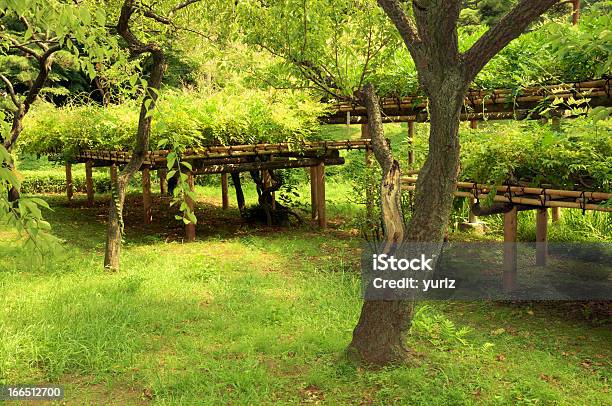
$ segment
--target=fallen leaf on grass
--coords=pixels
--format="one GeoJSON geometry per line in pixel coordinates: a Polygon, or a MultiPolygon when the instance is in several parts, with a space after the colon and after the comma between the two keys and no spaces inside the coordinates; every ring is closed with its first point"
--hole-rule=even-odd
{"type": "Polygon", "coordinates": [[[306,388],[299,390],[306,403],[318,403],[324,400],[325,398],[323,391],[314,385],[310,384],[306,388]]]}
{"type": "Polygon", "coordinates": [[[491,335],[496,336],[503,334],[506,330],[505,328],[501,328],[491,331],[491,335]]]}
{"type": "Polygon", "coordinates": [[[144,388],[143,392],[143,396],[148,399],[151,400],[154,398],[153,393],[151,389],[149,388],[144,388]]]}
{"type": "Polygon", "coordinates": [[[496,360],[502,362],[503,360],[504,362],[506,358],[505,355],[501,354],[499,354],[496,356],[496,360]]]}
{"type": "Polygon", "coordinates": [[[546,382],[551,383],[558,383],[558,378],[557,378],[553,376],[547,375],[543,373],[540,373],[540,379],[546,382]]]}

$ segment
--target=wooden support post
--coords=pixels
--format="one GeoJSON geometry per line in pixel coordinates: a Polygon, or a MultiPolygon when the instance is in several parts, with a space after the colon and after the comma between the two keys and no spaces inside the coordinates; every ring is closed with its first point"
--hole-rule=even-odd
{"type": "Polygon", "coordinates": [[[414,150],[413,146],[414,142],[415,124],[415,121],[409,121],[408,124],[408,165],[409,169],[413,169],[414,163],[414,150]]]}
{"type": "Polygon", "coordinates": [[[510,292],[516,289],[517,269],[517,208],[513,207],[510,211],[504,214],[504,260],[503,283],[503,288],[504,292],[510,292]]]}
{"type": "Polygon", "coordinates": [[[536,266],[545,266],[547,257],[547,236],[548,216],[548,212],[547,208],[538,208],[536,215],[536,266]]]}
{"type": "MultiPolygon", "coordinates": [[[[196,227],[194,223],[190,223],[185,225],[186,240],[189,242],[195,241],[196,237],[196,227]]],[[[188,172],[187,176],[187,181],[190,192],[194,192],[195,189],[194,184],[194,176],[192,172],[188,172]]],[[[194,213],[195,203],[189,196],[186,196],[186,203],[190,211],[194,213]]]]}
{"type": "Polygon", "coordinates": [[[242,214],[245,208],[245,200],[244,195],[241,184],[240,175],[240,174],[236,172],[232,172],[231,175],[233,184],[234,184],[238,208],[242,214]]]}
{"type": "Polygon", "coordinates": [[[470,128],[473,129],[477,129],[478,127],[478,121],[476,120],[470,120],[470,128]]]}
{"type": "MultiPolygon", "coordinates": [[[[264,169],[263,171],[262,169],[262,176],[263,184],[264,188],[269,188],[271,185],[271,179],[270,175],[269,170],[264,169]]],[[[275,198],[275,194],[273,191],[271,194],[272,201],[271,205],[273,211],[276,207],[275,198]]]]}
{"type": "Polygon", "coordinates": [[[313,165],[310,169],[311,196],[311,216],[312,220],[316,219],[318,215],[318,206],[317,201],[318,203],[317,193],[318,189],[317,182],[317,167],[313,165]]]}
{"type": "Polygon", "coordinates": [[[317,167],[317,201],[318,223],[319,227],[323,229],[327,227],[326,211],[325,202],[325,166],[322,161],[317,167]]]}
{"type": "Polygon", "coordinates": [[[66,175],[66,192],[68,201],[72,201],[73,197],[73,190],[72,169],[72,164],[70,163],[66,163],[65,167],[66,175]]]}
{"type": "Polygon", "coordinates": [[[552,217],[552,221],[553,223],[557,223],[560,220],[561,216],[561,208],[559,207],[552,207],[551,210],[552,217]]]}
{"type": "Polygon", "coordinates": [[[221,180],[222,202],[222,206],[223,210],[227,210],[229,207],[228,185],[228,177],[227,173],[222,173],[221,176],[221,180]]]}
{"type": "Polygon", "coordinates": [[[86,175],[86,182],[87,202],[87,206],[93,206],[94,202],[94,191],[93,184],[92,171],[93,161],[89,160],[85,163],[86,175]]]}
{"type": "Polygon", "coordinates": [[[477,216],[473,213],[472,208],[473,205],[476,201],[476,199],[472,198],[468,198],[469,202],[469,209],[468,222],[471,223],[476,223],[479,221],[478,216],[477,216]]]}
{"type": "Polygon", "coordinates": [[[167,169],[158,169],[157,173],[158,173],[159,180],[160,184],[160,194],[164,197],[167,193],[167,169]]]}
{"type": "Polygon", "coordinates": [[[151,189],[151,184],[150,171],[149,167],[143,167],[142,172],[142,187],[143,199],[144,221],[145,224],[152,224],[152,212],[151,189]]]}
{"type": "Polygon", "coordinates": [[[581,5],[580,0],[572,0],[573,9],[572,16],[572,24],[574,25],[578,25],[579,20],[580,16],[580,9],[581,5]]]}
{"type": "MultiPolygon", "coordinates": [[[[373,189],[369,187],[372,185],[366,185],[366,219],[369,221],[373,221],[373,212],[374,200],[373,189]]],[[[369,148],[365,148],[365,162],[366,170],[369,174],[371,173],[372,159],[372,152],[369,148]]],[[[369,128],[367,124],[361,124],[361,139],[369,139],[370,137],[369,128]]],[[[409,147],[408,157],[409,163],[412,158],[412,149],[413,148],[409,147]]],[[[409,126],[414,123],[409,122],[409,126]]]]}

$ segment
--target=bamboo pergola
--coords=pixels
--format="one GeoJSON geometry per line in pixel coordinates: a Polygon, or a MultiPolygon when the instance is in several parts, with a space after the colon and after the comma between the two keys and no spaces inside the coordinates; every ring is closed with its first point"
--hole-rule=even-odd
{"type": "MultiPolygon", "coordinates": [[[[484,90],[478,89],[470,89],[466,94],[461,114],[461,120],[470,121],[479,120],[528,119],[541,119],[540,111],[547,106],[553,106],[553,114],[560,115],[562,110],[571,110],[570,104],[580,100],[584,101],[588,100],[588,106],[592,107],[601,106],[612,106],[610,77],[602,79],[564,84],[545,85],[517,90],[511,89],[484,90]],[[553,104],[555,100],[563,102],[553,104]]],[[[385,98],[380,101],[382,109],[383,122],[428,122],[427,101],[426,96],[414,95],[400,98],[385,98]]],[[[333,106],[331,114],[322,118],[322,122],[329,124],[356,124],[367,123],[367,115],[366,108],[362,105],[347,103],[340,103],[333,106]]]]}
{"type": "MultiPolygon", "coordinates": [[[[344,158],[340,157],[340,150],[370,150],[371,142],[368,138],[358,140],[332,141],[216,146],[188,149],[181,154],[181,160],[190,162],[190,169],[185,171],[188,177],[187,182],[192,191],[195,183],[193,178],[198,175],[221,174],[223,208],[227,209],[229,205],[227,175],[243,172],[260,172],[265,182],[270,182],[269,171],[277,169],[302,168],[310,168],[312,217],[324,229],[327,223],[325,211],[325,166],[344,164],[344,158]]],[[[66,190],[69,201],[73,198],[72,177],[72,163],[85,163],[86,175],[87,204],[91,206],[94,202],[94,192],[92,174],[92,167],[109,167],[112,181],[116,180],[118,167],[125,164],[131,160],[132,154],[126,151],[96,150],[82,150],[70,161],[66,162],[66,190]]],[[[169,150],[158,150],[146,153],[144,162],[141,168],[142,178],[144,218],[145,223],[152,223],[151,196],[151,183],[150,170],[158,170],[161,193],[166,193],[166,178],[169,150]]],[[[195,224],[186,224],[187,240],[195,240],[195,224]]],[[[193,208],[194,203],[188,200],[187,205],[193,208]]]]}
{"type": "MultiPolygon", "coordinates": [[[[536,210],[536,265],[542,266],[546,265],[547,245],[548,208],[566,208],[596,211],[612,213],[612,205],[604,204],[612,201],[612,193],[544,188],[539,188],[516,185],[486,185],[473,182],[456,182],[457,189],[454,193],[454,197],[469,198],[473,203],[470,210],[478,215],[504,214],[504,261],[503,284],[504,290],[510,292],[516,289],[517,283],[517,217],[518,211],[529,210],[536,210]],[[492,205],[482,208],[479,201],[492,201],[492,205]]],[[[401,178],[402,190],[414,191],[417,181],[416,177],[405,176],[401,178]]],[[[418,174],[418,171],[409,171],[413,174],[418,174]]]]}

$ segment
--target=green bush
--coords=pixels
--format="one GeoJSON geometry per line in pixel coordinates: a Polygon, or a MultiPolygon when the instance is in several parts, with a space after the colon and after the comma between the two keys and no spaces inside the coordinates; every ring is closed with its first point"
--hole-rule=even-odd
{"type": "MultiPolygon", "coordinates": [[[[283,91],[269,91],[242,89],[227,89],[213,94],[204,94],[172,91],[164,93],[154,112],[150,148],[156,149],[159,140],[170,139],[172,143],[186,147],[199,147],[215,145],[230,145],[272,142],[289,142],[318,138],[318,117],[324,112],[324,105],[314,101],[304,93],[283,91]]],[[[82,149],[131,150],[138,123],[139,104],[134,100],[120,105],[101,106],[91,105],[56,107],[48,103],[39,103],[27,117],[24,131],[20,139],[20,151],[41,154],[59,154],[68,159],[82,149]]]]}
{"type": "Polygon", "coordinates": [[[461,132],[461,179],[487,183],[500,184],[507,181],[531,185],[537,187],[552,187],[583,190],[597,190],[608,191],[612,190],[612,120],[601,121],[595,126],[587,119],[574,119],[564,123],[561,131],[553,131],[549,125],[543,125],[532,121],[506,125],[502,123],[488,124],[481,129],[461,132]]]}
{"type": "MultiPolygon", "coordinates": [[[[66,184],[65,173],[60,170],[38,170],[34,171],[21,171],[23,178],[21,189],[22,193],[27,194],[58,193],[64,193],[66,189],[66,184]]],[[[102,172],[93,172],[92,177],[95,193],[104,193],[110,191],[110,174],[102,172]]],[[[82,172],[73,171],[73,190],[76,192],[86,192],[86,183],[85,174],[82,172]]]]}

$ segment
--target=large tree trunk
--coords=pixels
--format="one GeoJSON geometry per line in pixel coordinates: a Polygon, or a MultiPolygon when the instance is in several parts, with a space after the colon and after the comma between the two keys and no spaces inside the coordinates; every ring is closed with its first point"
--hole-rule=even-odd
{"type": "Polygon", "coordinates": [[[419,173],[416,188],[412,217],[408,228],[407,237],[409,241],[430,242],[442,242],[451,213],[459,166],[460,143],[458,135],[460,112],[467,85],[462,83],[463,77],[448,74],[444,80],[440,80],[436,84],[437,91],[429,94],[430,131],[429,138],[429,151],[425,162],[419,173]]]}
{"type": "MultiPolygon", "coordinates": [[[[458,131],[461,107],[468,85],[487,62],[509,42],[520,35],[530,22],[559,0],[545,0],[539,1],[523,0],[494,27],[487,32],[463,55],[458,51],[457,22],[461,8],[461,0],[425,0],[412,2],[413,17],[407,14],[400,0],[378,0],[379,4],[398,29],[416,65],[420,83],[428,96],[431,127],[430,132],[428,157],[418,177],[413,214],[405,236],[407,242],[428,242],[441,243],[450,217],[455,186],[459,168],[459,144],[458,131]]],[[[385,364],[399,360],[405,355],[404,336],[410,325],[412,315],[413,303],[406,301],[365,301],[350,348],[355,350],[364,361],[374,364],[385,364]]],[[[372,136],[374,153],[383,170],[382,201],[390,190],[384,181],[392,176],[391,152],[380,147],[382,128],[379,120],[380,114],[376,98],[369,97],[366,89],[365,99],[372,136]]],[[[393,218],[398,222],[397,214],[392,213],[393,204],[386,209],[383,204],[383,222],[393,218]]],[[[385,238],[387,243],[392,237],[386,234],[385,238]]]]}
{"type": "MultiPolygon", "coordinates": [[[[459,141],[458,134],[460,110],[467,85],[463,84],[463,78],[449,74],[439,81],[438,92],[429,95],[431,121],[428,158],[419,175],[415,197],[413,214],[404,236],[404,221],[401,208],[399,186],[400,175],[399,164],[394,160],[385,142],[377,99],[367,95],[371,92],[366,91],[366,104],[374,154],[383,169],[383,180],[381,186],[381,207],[384,227],[384,243],[381,250],[388,253],[392,246],[403,241],[416,242],[442,242],[451,213],[455,186],[459,165],[459,141]]],[[[415,302],[406,300],[387,301],[365,301],[363,305],[358,323],[354,331],[350,349],[357,352],[359,359],[369,364],[381,365],[401,361],[407,357],[410,351],[404,344],[405,336],[411,325],[415,302]]]]}
{"type": "MultiPolygon", "coordinates": [[[[353,332],[353,338],[348,351],[361,361],[371,364],[381,365],[404,360],[410,352],[404,345],[404,337],[410,326],[413,309],[413,303],[408,301],[392,300],[386,301],[364,301],[359,321],[353,332]]],[[[368,113],[368,122],[374,155],[382,169],[382,179],[380,187],[381,201],[381,211],[383,227],[383,240],[378,248],[384,253],[390,253],[397,244],[401,244],[404,239],[405,229],[401,203],[400,170],[398,161],[393,159],[392,153],[384,136],[379,101],[371,85],[367,85],[364,90],[363,97],[368,113]]]]}

